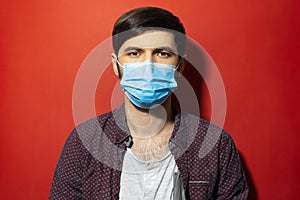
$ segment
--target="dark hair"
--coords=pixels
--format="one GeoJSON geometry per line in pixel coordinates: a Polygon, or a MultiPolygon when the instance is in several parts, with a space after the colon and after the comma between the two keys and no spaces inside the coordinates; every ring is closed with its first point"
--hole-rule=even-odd
{"type": "Polygon", "coordinates": [[[174,16],[171,12],[160,8],[154,7],[140,7],[142,8],[137,8],[129,11],[125,13],[115,22],[112,34],[113,36],[113,47],[116,54],[118,55],[119,50],[125,41],[133,37],[141,34],[146,31],[158,29],[159,30],[172,31],[176,45],[179,55],[182,55],[185,49],[185,40],[186,40],[184,27],[180,21],[178,17],[174,16]],[[126,30],[126,34],[119,34],[125,32],[126,30]]]}

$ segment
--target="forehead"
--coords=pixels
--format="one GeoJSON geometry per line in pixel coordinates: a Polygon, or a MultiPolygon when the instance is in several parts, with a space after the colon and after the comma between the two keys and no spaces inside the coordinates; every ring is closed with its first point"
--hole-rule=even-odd
{"type": "Polygon", "coordinates": [[[136,47],[141,49],[148,48],[154,49],[162,47],[167,47],[171,48],[174,52],[177,52],[176,45],[174,40],[174,36],[175,35],[170,32],[166,31],[155,30],[153,31],[148,31],[136,36],[129,39],[124,42],[119,51],[120,54],[124,53],[125,49],[129,47],[136,47]]]}

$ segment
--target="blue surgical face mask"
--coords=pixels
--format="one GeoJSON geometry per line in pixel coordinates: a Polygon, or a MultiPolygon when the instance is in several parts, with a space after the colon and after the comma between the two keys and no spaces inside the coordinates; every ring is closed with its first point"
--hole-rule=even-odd
{"type": "Polygon", "coordinates": [[[176,69],[176,67],[172,65],[155,63],[150,60],[147,60],[143,62],[133,63],[126,63],[122,65],[118,62],[124,69],[123,76],[121,79],[120,84],[121,88],[124,89],[126,95],[132,103],[141,108],[150,109],[148,108],[154,107],[163,103],[168,97],[177,87],[177,83],[174,77],[174,73],[176,69]]]}

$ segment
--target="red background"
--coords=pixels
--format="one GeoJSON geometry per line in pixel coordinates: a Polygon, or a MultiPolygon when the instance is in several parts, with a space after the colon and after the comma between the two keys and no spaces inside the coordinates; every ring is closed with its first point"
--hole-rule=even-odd
{"type": "MultiPolygon", "coordinates": [[[[132,1],[90,0],[53,0],[49,1],[31,0],[1,1],[0,75],[1,85],[0,111],[1,115],[0,162],[0,199],[47,199],[55,166],[61,150],[68,135],[74,126],[72,114],[72,89],[76,74],[83,60],[96,45],[110,36],[113,24],[117,17],[127,10],[139,6],[152,5],[166,8],[180,17],[186,27],[188,35],[200,43],[210,54],[220,70],[226,87],[228,108],[225,129],[232,135],[243,158],[251,187],[251,199],[269,199],[276,200],[297,198],[300,189],[299,178],[299,124],[299,68],[300,32],[298,27],[300,22],[299,1],[295,0],[212,1],[192,0],[179,1],[169,0],[161,1],[151,0],[132,1]]],[[[107,70],[102,80],[105,85],[100,82],[97,97],[97,113],[103,113],[110,109],[109,91],[113,88],[109,86],[117,81],[111,70],[107,70]]]]}

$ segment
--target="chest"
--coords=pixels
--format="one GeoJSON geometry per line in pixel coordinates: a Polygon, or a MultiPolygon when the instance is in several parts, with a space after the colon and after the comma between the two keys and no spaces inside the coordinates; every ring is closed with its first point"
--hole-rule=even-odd
{"type": "MultiPolygon", "coordinates": [[[[184,155],[177,159],[176,160],[176,165],[178,168],[177,176],[173,176],[167,181],[169,185],[173,186],[175,181],[181,182],[184,190],[177,190],[179,195],[185,195],[186,199],[208,199],[214,187],[216,177],[212,174],[216,174],[216,168],[214,168],[215,164],[210,161],[204,160],[200,161],[191,157],[188,158],[184,155]]],[[[131,184],[126,184],[126,180],[122,183],[123,172],[109,167],[93,159],[90,163],[88,168],[84,169],[82,187],[83,199],[100,199],[104,200],[109,199],[120,199],[121,185],[125,183],[128,187],[131,184]]],[[[157,173],[147,173],[143,176],[135,176],[140,181],[133,184],[138,185],[142,182],[147,182],[147,188],[143,188],[147,191],[153,190],[149,183],[157,184],[157,182],[153,179],[157,173]]],[[[131,171],[134,170],[140,170],[131,167],[131,171]]],[[[172,172],[167,176],[171,177],[172,172]]],[[[124,164],[124,160],[119,162],[124,164]]],[[[164,172],[160,174],[166,174],[164,172]]]]}
{"type": "Polygon", "coordinates": [[[173,200],[173,194],[174,188],[178,188],[178,183],[174,177],[178,171],[174,157],[170,152],[164,157],[160,160],[156,161],[146,161],[138,160],[134,154],[128,149],[124,157],[122,170],[121,177],[120,199],[125,200],[135,200],[148,199],[154,200],[156,199],[173,200]]]}

